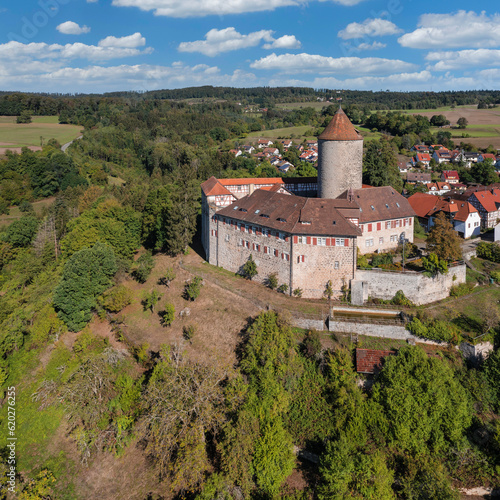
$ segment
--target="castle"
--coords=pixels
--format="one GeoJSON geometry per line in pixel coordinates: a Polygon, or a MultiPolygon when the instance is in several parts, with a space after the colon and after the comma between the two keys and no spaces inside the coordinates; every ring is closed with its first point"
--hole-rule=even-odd
{"type": "Polygon", "coordinates": [[[301,288],[303,297],[322,298],[327,281],[331,281],[334,295],[340,295],[343,287],[351,285],[356,279],[357,254],[396,249],[402,238],[413,242],[414,212],[407,200],[391,187],[362,186],[363,138],[340,108],[318,139],[318,178],[292,178],[217,179],[212,177],[202,184],[202,239],[208,263],[239,273],[251,255],[258,269],[257,281],[265,282],[270,274],[276,273],[279,284],[287,284],[289,293],[301,288]]]}

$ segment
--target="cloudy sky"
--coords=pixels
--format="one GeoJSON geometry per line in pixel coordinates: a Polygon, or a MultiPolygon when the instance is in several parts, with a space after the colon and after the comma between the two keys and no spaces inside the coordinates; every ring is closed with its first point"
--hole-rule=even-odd
{"type": "Polygon", "coordinates": [[[376,90],[435,90],[500,89],[500,13],[495,11],[491,0],[440,2],[424,0],[183,0],[10,0],[0,2],[0,89],[49,92],[102,92],[118,90],[146,90],[206,85],[243,87],[266,86],[305,86],[317,88],[376,90]]]}

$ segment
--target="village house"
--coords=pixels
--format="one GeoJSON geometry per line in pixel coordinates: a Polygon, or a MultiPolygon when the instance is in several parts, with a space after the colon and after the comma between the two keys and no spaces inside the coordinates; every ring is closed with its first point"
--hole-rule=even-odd
{"type": "Polygon", "coordinates": [[[409,183],[421,183],[426,184],[431,182],[431,174],[429,173],[413,172],[408,172],[407,174],[406,181],[409,183]]]}
{"type": "Polygon", "coordinates": [[[428,168],[430,164],[431,158],[430,154],[428,153],[417,153],[411,160],[413,168],[414,167],[420,164],[428,168]]]}
{"type": "Polygon", "coordinates": [[[456,170],[444,170],[441,175],[441,181],[446,183],[453,184],[458,184],[460,181],[458,173],[456,170]]]}
{"type": "Polygon", "coordinates": [[[441,150],[434,151],[432,157],[436,162],[440,164],[446,162],[450,162],[452,157],[452,153],[449,150],[445,149],[441,149],[441,150]]]}
{"type": "Polygon", "coordinates": [[[457,200],[450,198],[444,198],[422,193],[414,193],[408,200],[412,208],[417,215],[419,221],[426,231],[429,231],[434,224],[435,217],[441,212],[445,214],[447,218],[452,224],[455,231],[462,237],[466,239],[480,234],[481,219],[477,210],[469,202],[457,200]]]}
{"type": "Polygon", "coordinates": [[[491,160],[493,163],[494,165],[497,161],[497,159],[495,155],[490,153],[480,153],[478,157],[478,162],[480,163],[485,161],[486,160],[491,160]]]}
{"type": "Polygon", "coordinates": [[[449,192],[452,188],[450,184],[448,183],[442,182],[438,182],[432,183],[426,183],[425,186],[427,187],[428,193],[432,195],[441,196],[449,192]]]}
{"type": "Polygon", "coordinates": [[[258,148],[262,149],[267,147],[272,146],[273,142],[271,140],[259,139],[257,143],[258,148]]]}
{"type": "Polygon", "coordinates": [[[418,153],[429,153],[429,147],[425,145],[414,145],[411,149],[411,151],[415,151],[418,153]]]}
{"type": "Polygon", "coordinates": [[[465,167],[469,168],[478,161],[479,153],[475,152],[466,152],[462,150],[455,153],[453,156],[451,161],[454,163],[458,163],[463,162],[465,167]]]}
{"type": "Polygon", "coordinates": [[[493,228],[497,223],[500,218],[500,189],[496,188],[484,188],[484,190],[479,190],[471,194],[467,200],[469,203],[477,209],[481,218],[481,227],[484,229],[493,228]]]}

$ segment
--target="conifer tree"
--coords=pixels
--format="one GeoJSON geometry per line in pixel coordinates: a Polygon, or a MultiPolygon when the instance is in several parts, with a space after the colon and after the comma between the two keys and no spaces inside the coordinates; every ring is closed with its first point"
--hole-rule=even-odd
{"type": "Polygon", "coordinates": [[[375,187],[384,186],[391,186],[400,193],[403,185],[397,164],[397,157],[395,152],[389,141],[384,140],[377,141],[373,141],[368,144],[363,163],[363,182],[375,187]]]}
{"type": "Polygon", "coordinates": [[[455,231],[443,212],[439,212],[434,221],[434,226],[432,226],[427,239],[426,250],[434,253],[441,259],[448,261],[448,262],[458,260],[462,258],[461,239],[455,231]]]}

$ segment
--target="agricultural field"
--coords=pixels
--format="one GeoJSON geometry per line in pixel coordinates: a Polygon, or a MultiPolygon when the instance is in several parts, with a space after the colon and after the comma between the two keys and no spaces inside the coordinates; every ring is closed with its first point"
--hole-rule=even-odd
{"type": "Polygon", "coordinates": [[[307,140],[312,140],[316,138],[311,135],[304,135],[307,131],[311,131],[312,127],[308,125],[303,126],[289,127],[267,130],[248,133],[247,138],[250,139],[264,139],[275,140],[279,138],[296,138],[300,140],[306,139],[307,140]]]}
{"type": "Polygon", "coordinates": [[[326,107],[333,103],[323,101],[325,102],[312,101],[314,102],[304,102],[282,103],[277,103],[275,108],[286,110],[292,110],[304,108],[312,108],[317,111],[321,111],[325,107],[326,107]]]}
{"type": "Polygon", "coordinates": [[[58,124],[58,116],[36,116],[32,118],[32,123],[28,124],[16,124],[16,116],[0,116],[0,154],[9,149],[20,152],[20,148],[24,146],[30,147],[30,149],[37,150],[51,138],[56,139],[61,145],[70,141],[81,135],[81,126],[62,124],[58,124]]]}
{"type": "MultiPolygon", "coordinates": [[[[430,119],[433,115],[442,114],[450,121],[452,126],[456,125],[457,121],[460,117],[466,118],[468,122],[466,129],[448,128],[444,129],[452,132],[452,138],[457,144],[461,141],[471,143],[480,148],[486,148],[491,144],[496,148],[500,149],[500,108],[484,109],[479,109],[475,106],[461,106],[453,109],[439,108],[432,110],[426,110],[412,111],[407,113],[424,115],[430,119]]],[[[440,128],[432,128],[434,134],[440,128]]]]}

